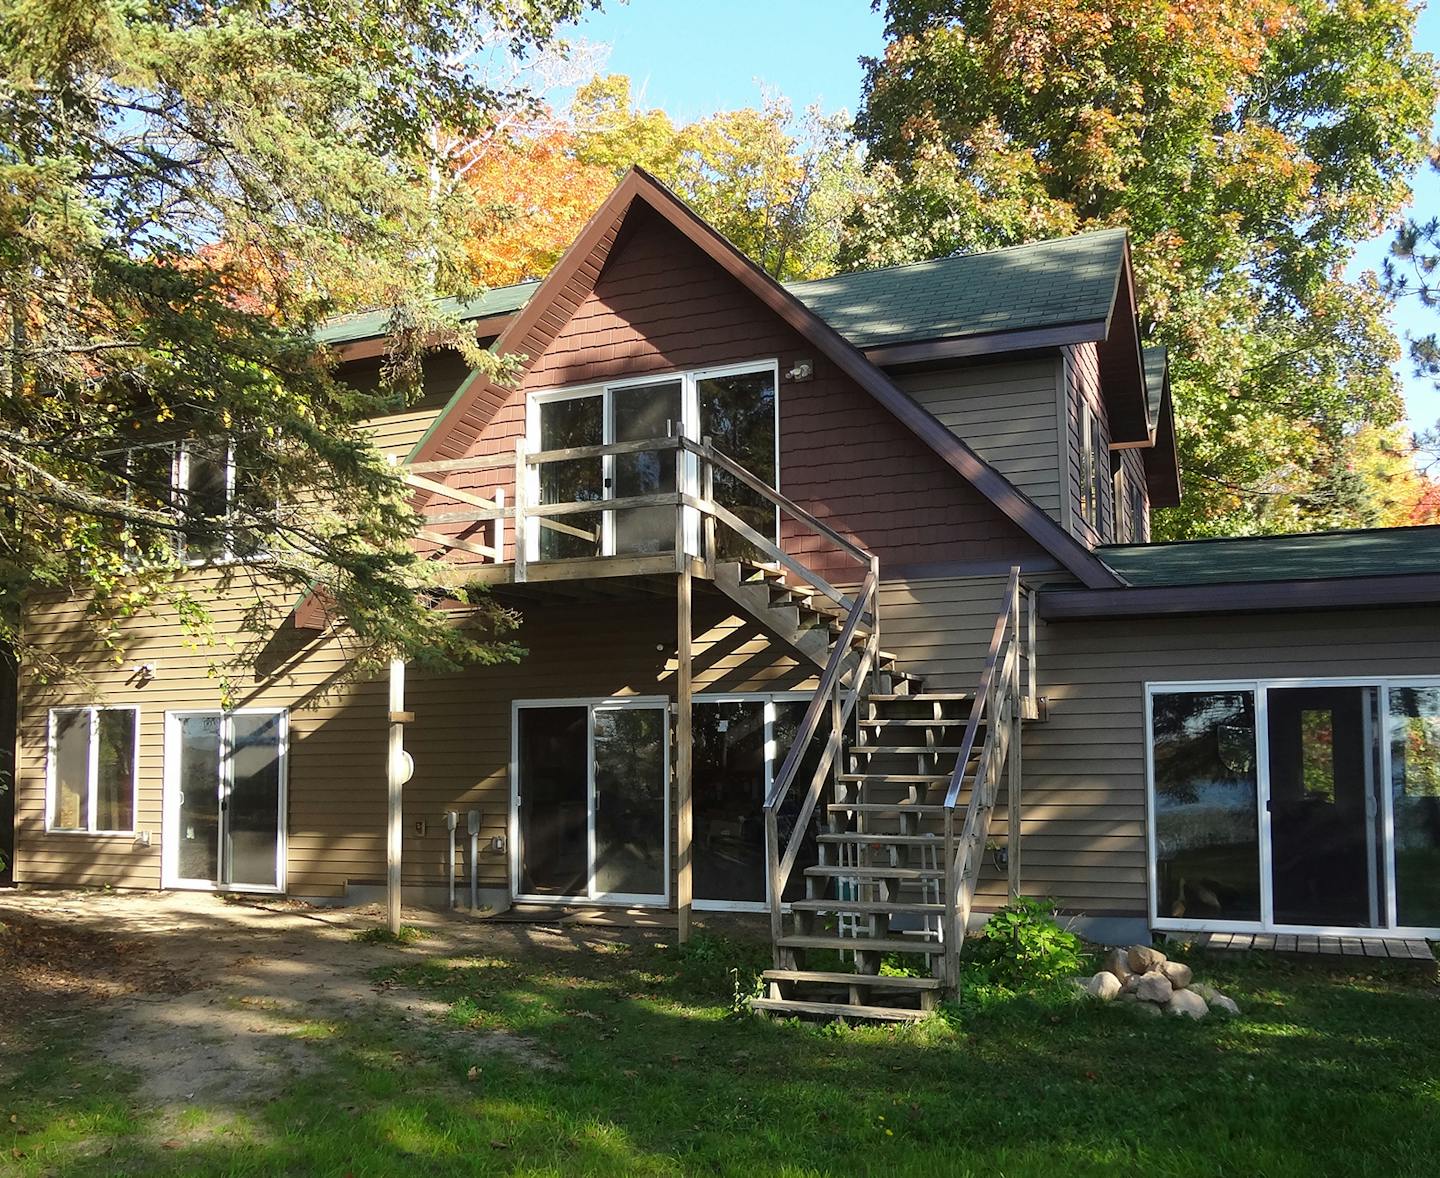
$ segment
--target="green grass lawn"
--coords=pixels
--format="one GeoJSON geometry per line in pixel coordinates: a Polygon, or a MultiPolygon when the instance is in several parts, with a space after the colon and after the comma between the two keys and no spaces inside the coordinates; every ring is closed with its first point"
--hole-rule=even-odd
{"type": "Polygon", "coordinates": [[[734,1015],[733,967],[747,980],[764,961],[759,946],[704,936],[682,952],[649,941],[507,958],[422,959],[406,948],[373,979],[442,1000],[448,1012],[432,1032],[344,1016],[303,1029],[320,1058],[320,1067],[233,1109],[191,1109],[157,1135],[125,1077],[100,1070],[81,1023],[31,1056],[9,1091],[0,1090],[0,1171],[22,1174],[441,1174],[1026,1175],[1430,1175],[1440,1168],[1440,1003],[1433,970],[1371,960],[1318,963],[1273,957],[1190,957],[1198,976],[1233,995],[1246,1013],[1240,1021],[1141,1020],[1126,1006],[1099,1007],[1060,993],[1028,998],[980,991],[924,1024],[900,1029],[820,1027],[734,1015]],[[495,1040],[515,1034],[524,1044],[499,1050],[495,1040]]]}

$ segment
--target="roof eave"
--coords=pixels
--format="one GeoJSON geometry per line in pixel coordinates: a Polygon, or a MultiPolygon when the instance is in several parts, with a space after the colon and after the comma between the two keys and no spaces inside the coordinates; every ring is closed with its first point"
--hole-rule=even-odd
{"type": "Polygon", "coordinates": [[[1043,590],[1038,595],[1039,616],[1051,622],[1108,618],[1185,617],[1212,614],[1285,612],[1345,608],[1379,608],[1440,602],[1440,578],[1430,574],[1395,574],[1345,578],[1319,578],[1161,586],[1133,586],[1111,589],[1077,589],[1043,590]]]}
{"type": "Polygon", "coordinates": [[[1108,330],[1107,320],[1095,319],[1041,328],[1026,328],[941,338],[913,340],[890,344],[876,344],[863,347],[862,352],[871,363],[885,368],[943,360],[969,358],[1020,351],[1040,350],[1103,340],[1108,330]]]}

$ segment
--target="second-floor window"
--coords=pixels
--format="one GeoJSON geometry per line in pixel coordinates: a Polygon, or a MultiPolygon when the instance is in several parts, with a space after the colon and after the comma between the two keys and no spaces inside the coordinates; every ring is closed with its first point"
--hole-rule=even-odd
{"type": "Polygon", "coordinates": [[[1101,533],[1104,496],[1103,487],[1110,477],[1108,449],[1105,445],[1098,417],[1089,404],[1083,404],[1081,414],[1080,515],[1097,533],[1101,533]]]}
{"type": "Polygon", "coordinates": [[[129,504],[172,517],[178,527],[148,529],[140,524],[130,527],[136,549],[144,557],[164,552],[188,563],[224,562],[262,555],[262,528],[256,526],[266,513],[267,497],[256,481],[236,460],[235,443],[224,439],[176,441],[135,446],[124,452],[123,465],[126,498],[129,504]]]}

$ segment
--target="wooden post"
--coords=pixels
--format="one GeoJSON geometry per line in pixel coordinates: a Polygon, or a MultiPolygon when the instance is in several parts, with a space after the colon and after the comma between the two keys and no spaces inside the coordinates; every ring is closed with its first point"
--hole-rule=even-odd
{"type": "Polygon", "coordinates": [[[387,772],[388,821],[387,828],[387,893],[388,927],[392,934],[398,934],[401,926],[402,881],[403,785],[408,775],[404,749],[405,662],[397,657],[389,662],[389,720],[387,772]]]}
{"type": "Polygon", "coordinates": [[[1008,780],[1007,784],[1008,866],[1008,894],[1012,902],[1019,897],[1021,888],[1021,831],[1022,817],[1021,794],[1021,733],[1024,709],[1021,694],[1021,657],[1024,649],[1021,632],[1019,577],[1012,574],[1010,611],[1015,657],[1012,661],[1011,678],[1008,691],[1011,700],[1008,721],[1010,728],[1007,738],[1008,780]]]}
{"type": "Polygon", "coordinates": [[[714,496],[714,468],[711,460],[712,440],[707,435],[702,441],[701,497],[706,509],[701,519],[702,537],[702,556],[706,569],[706,575],[713,580],[715,576],[715,568],[717,560],[716,545],[716,524],[713,512],[714,496]]]}
{"type": "Polygon", "coordinates": [[[692,799],[692,642],[691,638],[692,578],[689,561],[683,561],[677,580],[677,657],[676,770],[675,774],[677,819],[677,877],[678,941],[683,944],[689,939],[693,896],[692,859],[693,822],[692,799]]]}
{"type": "Polygon", "coordinates": [[[527,580],[527,549],[528,545],[525,512],[527,497],[528,467],[525,443],[522,438],[516,442],[513,539],[514,547],[514,568],[513,579],[517,584],[527,580]]]}
{"type": "Polygon", "coordinates": [[[504,549],[504,517],[503,512],[506,496],[505,489],[501,487],[496,489],[493,496],[495,502],[502,511],[492,520],[492,540],[491,545],[495,552],[494,563],[498,564],[503,563],[504,549]]]}

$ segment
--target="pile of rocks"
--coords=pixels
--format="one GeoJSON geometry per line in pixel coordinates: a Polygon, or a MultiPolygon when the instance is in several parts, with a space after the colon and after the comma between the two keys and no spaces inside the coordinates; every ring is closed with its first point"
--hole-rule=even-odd
{"type": "Polygon", "coordinates": [[[1138,1012],[1155,1015],[1162,1013],[1199,1020],[1216,1010],[1234,1016],[1240,1013],[1236,1003],[1210,986],[1194,982],[1191,968],[1183,963],[1168,960],[1162,952],[1149,946],[1134,945],[1128,948],[1115,948],[1108,954],[1101,972],[1088,979],[1076,979],[1076,984],[1097,1000],[1134,1003],[1138,1012]]]}

